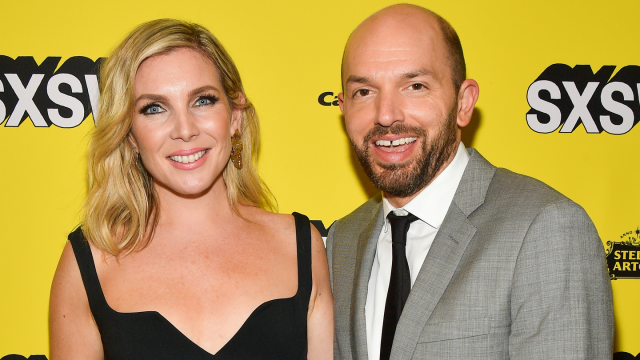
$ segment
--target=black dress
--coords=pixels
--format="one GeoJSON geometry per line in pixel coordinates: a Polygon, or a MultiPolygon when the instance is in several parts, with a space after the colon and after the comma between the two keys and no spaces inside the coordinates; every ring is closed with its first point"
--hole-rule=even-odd
{"type": "Polygon", "coordinates": [[[121,313],[112,309],[107,302],[102,291],[89,245],[84,237],[80,227],[68,236],[79,266],[91,311],[101,335],[105,359],[109,360],[180,359],[203,359],[212,360],[235,359],[307,359],[307,313],[312,286],[310,225],[307,217],[298,213],[293,213],[296,227],[298,272],[298,291],[292,298],[275,299],[264,303],[254,310],[235,335],[214,355],[207,352],[189,339],[156,311],[149,311],[130,313],[121,313]]]}

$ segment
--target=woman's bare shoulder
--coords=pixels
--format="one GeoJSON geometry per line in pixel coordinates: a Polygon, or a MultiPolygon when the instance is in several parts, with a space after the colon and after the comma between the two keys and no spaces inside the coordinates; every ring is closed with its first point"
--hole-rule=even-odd
{"type": "Polygon", "coordinates": [[[50,350],[52,359],[91,359],[98,358],[102,348],[98,330],[93,320],[80,271],[71,243],[67,242],[63,251],[55,273],[51,288],[49,317],[50,337],[50,350]]]}
{"type": "Polygon", "coordinates": [[[295,223],[293,215],[277,213],[269,211],[256,207],[244,206],[241,210],[242,215],[248,220],[260,227],[264,227],[273,231],[295,231],[295,223]]]}

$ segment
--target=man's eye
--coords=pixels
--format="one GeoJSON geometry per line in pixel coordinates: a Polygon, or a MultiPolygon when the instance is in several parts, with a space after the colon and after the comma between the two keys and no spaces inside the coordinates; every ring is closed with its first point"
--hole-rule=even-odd
{"type": "Polygon", "coordinates": [[[422,84],[418,83],[414,84],[412,84],[411,87],[412,90],[421,90],[425,88],[426,87],[422,84]]]}
{"type": "Polygon", "coordinates": [[[355,95],[358,96],[365,96],[369,95],[370,91],[371,90],[365,89],[361,89],[357,91],[356,91],[355,95]]]}
{"type": "Polygon", "coordinates": [[[164,112],[163,111],[162,107],[158,104],[149,104],[141,109],[140,113],[149,115],[158,114],[162,112],[164,112]]]}

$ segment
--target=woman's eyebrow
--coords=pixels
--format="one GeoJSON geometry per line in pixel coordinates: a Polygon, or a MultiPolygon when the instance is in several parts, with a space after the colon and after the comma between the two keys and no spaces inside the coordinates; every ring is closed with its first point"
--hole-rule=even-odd
{"type": "Polygon", "coordinates": [[[209,85],[205,85],[207,86],[204,86],[191,90],[189,94],[190,97],[197,94],[208,91],[209,90],[218,90],[215,86],[209,85]]]}
{"type": "Polygon", "coordinates": [[[137,103],[142,100],[160,101],[164,101],[168,99],[166,97],[162,95],[152,94],[142,94],[136,99],[136,103],[137,103]]]}

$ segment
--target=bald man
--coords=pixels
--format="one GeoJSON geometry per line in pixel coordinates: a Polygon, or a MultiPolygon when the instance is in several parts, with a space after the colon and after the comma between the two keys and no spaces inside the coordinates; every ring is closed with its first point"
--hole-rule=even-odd
{"type": "Polygon", "coordinates": [[[335,304],[335,354],[337,359],[606,359],[612,358],[613,316],[611,288],[601,241],[590,219],[579,205],[537,180],[493,166],[474,149],[466,149],[461,142],[461,128],[469,124],[479,92],[477,81],[466,79],[464,58],[458,35],[444,19],[427,10],[413,5],[394,5],[370,16],[351,34],[344,53],[342,73],[343,91],[338,98],[349,138],[363,168],[381,193],[333,225],[326,242],[335,304]]]}

